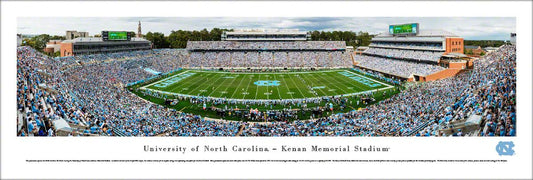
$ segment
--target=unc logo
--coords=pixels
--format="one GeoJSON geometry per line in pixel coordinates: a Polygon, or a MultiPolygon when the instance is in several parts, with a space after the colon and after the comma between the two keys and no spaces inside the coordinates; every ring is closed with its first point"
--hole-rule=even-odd
{"type": "Polygon", "coordinates": [[[510,156],[514,155],[515,152],[514,151],[512,148],[514,147],[514,143],[511,141],[500,141],[496,147],[496,150],[500,156],[505,155],[510,156]]]}
{"type": "Polygon", "coordinates": [[[260,80],[262,81],[258,81],[254,82],[255,85],[260,86],[278,86],[280,85],[280,81],[275,80],[273,81],[268,81],[260,80]]]}

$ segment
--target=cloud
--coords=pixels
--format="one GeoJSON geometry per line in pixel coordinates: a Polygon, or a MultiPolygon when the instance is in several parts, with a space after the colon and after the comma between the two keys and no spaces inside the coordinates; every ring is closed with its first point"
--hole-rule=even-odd
{"type": "Polygon", "coordinates": [[[393,24],[409,23],[418,22],[421,29],[440,29],[448,31],[468,39],[486,38],[487,39],[509,39],[509,32],[516,32],[516,19],[512,17],[107,17],[22,17],[18,19],[18,32],[24,34],[41,34],[64,35],[66,30],[88,31],[90,35],[100,34],[102,30],[118,30],[137,31],[137,23],[141,20],[143,33],[150,32],[161,32],[167,35],[173,30],[196,30],[218,28],[236,29],[245,28],[284,29],[299,29],[303,31],[333,31],[335,30],[377,33],[387,31],[388,25],[393,24]]]}

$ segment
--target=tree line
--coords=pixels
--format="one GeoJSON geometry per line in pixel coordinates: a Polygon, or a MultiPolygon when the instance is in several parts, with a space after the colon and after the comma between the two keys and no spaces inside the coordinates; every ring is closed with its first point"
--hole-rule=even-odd
{"type": "Polygon", "coordinates": [[[45,53],[44,51],[44,47],[45,49],[47,43],[51,40],[64,40],[66,39],[65,36],[59,36],[57,35],[51,36],[47,34],[39,34],[41,35],[34,36],[30,38],[24,38],[22,44],[24,46],[29,46],[37,50],[42,53],[47,54],[47,55],[56,57],[60,55],[59,51],[55,53],[45,53]]]}
{"type": "MultiPolygon", "coordinates": [[[[144,35],[144,38],[152,42],[155,49],[164,48],[185,48],[187,44],[187,41],[220,41],[222,33],[225,31],[233,31],[233,29],[228,29],[214,28],[210,30],[205,29],[189,31],[187,30],[174,30],[167,36],[160,32],[149,32],[144,35]]],[[[345,41],[347,46],[352,46],[356,47],[361,46],[368,46],[375,35],[372,35],[367,32],[339,31],[310,31],[312,41],[345,41]]],[[[30,46],[39,51],[42,52],[46,45],[50,40],[65,40],[65,37],[56,35],[52,36],[44,34],[43,34],[29,38],[25,38],[22,45],[26,46],[30,46]]],[[[47,54],[51,56],[59,56],[59,52],[54,54],[47,54]]],[[[97,35],[94,37],[101,37],[97,35]]]]}
{"type": "Polygon", "coordinates": [[[167,36],[160,32],[149,32],[144,35],[144,38],[152,42],[155,48],[185,48],[187,44],[187,41],[221,41],[221,36],[224,31],[232,31],[232,29],[226,29],[214,28],[209,31],[205,29],[198,31],[197,30],[191,31],[180,30],[174,31],[174,30],[167,36]]]}
{"type": "Polygon", "coordinates": [[[506,42],[502,40],[464,40],[464,44],[467,46],[481,46],[482,48],[489,47],[500,47],[500,46],[505,44],[506,42]]]}
{"type": "MultiPolygon", "coordinates": [[[[185,48],[187,44],[187,41],[221,41],[221,36],[224,31],[232,31],[232,29],[226,29],[214,28],[208,31],[207,29],[190,31],[181,30],[173,31],[167,36],[160,32],[148,32],[143,37],[152,42],[155,48],[185,48]]],[[[352,31],[310,31],[312,41],[345,41],[347,46],[368,46],[374,36],[366,32],[361,31],[357,33],[352,31]]]]}
{"type": "MultiPolygon", "coordinates": [[[[144,38],[152,42],[155,49],[162,48],[185,48],[187,44],[187,41],[220,41],[222,33],[225,31],[233,31],[233,29],[228,29],[214,28],[209,30],[205,29],[192,31],[186,30],[174,30],[167,36],[160,32],[149,32],[144,35],[144,38]]],[[[371,39],[376,36],[366,32],[358,31],[360,32],[348,31],[309,31],[312,41],[345,41],[347,46],[352,46],[356,47],[363,46],[367,46],[371,43],[371,39]]],[[[65,37],[56,35],[52,36],[46,34],[43,34],[28,38],[23,39],[23,45],[30,46],[39,51],[43,52],[47,42],[51,40],[65,40],[65,37]]],[[[465,45],[479,46],[483,47],[499,47],[507,42],[500,40],[464,40],[465,45]]],[[[59,56],[59,52],[55,54],[48,54],[52,56],[59,56]]]]}

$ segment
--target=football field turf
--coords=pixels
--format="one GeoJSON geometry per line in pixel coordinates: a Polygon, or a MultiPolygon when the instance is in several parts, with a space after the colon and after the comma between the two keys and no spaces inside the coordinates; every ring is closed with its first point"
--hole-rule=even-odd
{"type": "Polygon", "coordinates": [[[349,70],[338,70],[313,71],[303,72],[258,73],[240,73],[194,70],[185,70],[176,74],[144,86],[140,89],[149,89],[161,92],[166,94],[200,96],[234,99],[248,99],[252,100],[273,99],[295,99],[342,95],[346,96],[358,94],[377,89],[385,89],[392,88],[392,86],[361,75],[349,70]]]}

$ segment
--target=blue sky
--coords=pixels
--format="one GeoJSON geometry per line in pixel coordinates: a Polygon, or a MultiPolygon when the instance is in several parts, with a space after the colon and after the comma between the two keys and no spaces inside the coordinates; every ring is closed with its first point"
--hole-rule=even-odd
{"type": "Polygon", "coordinates": [[[303,31],[310,31],[314,30],[325,31],[341,30],[344,31],[362,31],[375,34],[387,31],[388,25],[393,24],[411,23],[416,22],[420,23],[420,29],[440,29],[448,31],[463,37],[468,40],[509,40],[509,32],[516,32],[516,18],[512,17],[111,17],[107,18],[101,17],[19,17],[17,22],[18,26],[17,31],[22,34],[39,34],[64,35],[66,30],[88,31],[90,35],[99,34],[103,30],[114,30],[137,31],[137,27],[138,21],[141,21],[143,34],[150,32],[161,32],[167,35],[173,30],[200,30],[204,28],[210,29],[215,27],[232,29],[249,28],[280,29],[299,29],[303,31]]]}

